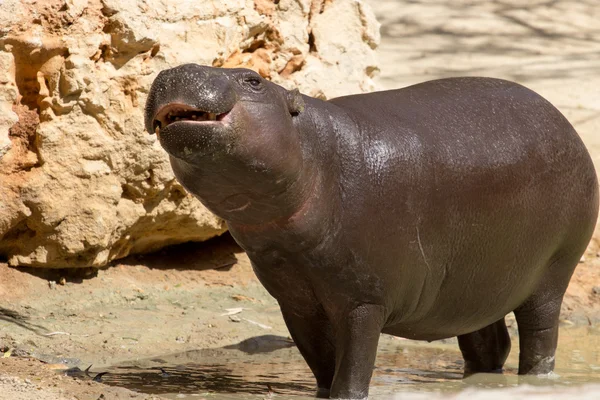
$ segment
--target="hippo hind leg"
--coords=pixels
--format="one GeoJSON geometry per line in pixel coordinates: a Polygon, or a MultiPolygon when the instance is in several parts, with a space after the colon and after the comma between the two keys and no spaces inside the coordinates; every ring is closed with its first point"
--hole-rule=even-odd
{"type": "Polygon", "coordinates": [[[519,359],[519,374],[522,375],[528,374],[532,375],[547,374],[553,371],[555,363],[555,353],[557,345],[558,335],[558,324],[559,316],[562,300],[562,296],[546,303],[539,303],[532,299],[514,311],[518,326],[520,350],[519,359]]]}
{"type": "Polygon", "coordinates": [[[468,334],[458,336],[458,343],[465,362],[464,367],[464,378],[476,373],[487,372],[501,372],[510,351],[511,345],[510,339],[504,318],[479,330],[468,334]]]}
{"type": "Polygon", "coordinates": [[[570,257],[562,257],[550,265],[546,274],[538,286],[537,290],[522,304],[514,312],[518,326],[520,351],[519,358],[519,375],[536,375],[547,374],[553,371],[555,363],[555,352],[557,347],[559,318],[563,297],[573,272],[581,256],[582,251],[570,257]]]}

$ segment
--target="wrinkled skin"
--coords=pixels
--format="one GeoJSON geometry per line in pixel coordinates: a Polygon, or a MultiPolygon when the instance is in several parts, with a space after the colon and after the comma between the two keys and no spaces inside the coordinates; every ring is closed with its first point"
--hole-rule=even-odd
{"type": "Polygon", "coordinates": [[[246,251],[261,282],[277,300],[294,341],[317,379],[317,397],[367,398],[380,332],[423,341],[457,336],[465,362],[465,375],[501,370],[511,347],[503,317],[513,310],[518,323],[520,346],[519,374],[544,374],[553,370],[560,306],[570,278],[593,233],[598,211],[598,186],[592,160],[574,129],[554,107],[534,92],[512,82],[483,78],[457,78],[432,81],[398,90],[343,97],[326,102],[288,91],[245,69],[225,70],[189,64],[161,72],[153,84],[147,104],[146,124],[149,131],[160,133],[160,143],[169,154],[176,178],[211,210],[226,220],[232,235],[246,251]],[[184,107],[213,113],[217,120],[197,122],[184,115],[182,120],[170,124],[165,110],[184,107]]]}

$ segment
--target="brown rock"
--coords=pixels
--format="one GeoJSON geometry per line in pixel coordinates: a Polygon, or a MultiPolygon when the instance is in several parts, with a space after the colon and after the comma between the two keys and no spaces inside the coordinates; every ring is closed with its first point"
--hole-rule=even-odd
{"type": "Polygon", "coordinates": [[[275,1],[273,0],[254,0],[255,6],[255,10],[260,14],[265,15],[272,16],[275,11],[276,6],[275,5],[275,1]]]}
{"type": "Polygon", "coordinates": [[[281,76],[285,78],[297,71],[300,70],[305,63],[305,59],[303,55],[301,54],[297,54],[299,55],[294,55],[288,62],[285,67],[281,70],[279,74],[281,76]]]}
{"type": "Polygon", "coordinates": [[[324,1],[296,0],[242,0],[182,2],[165,3],[159,0],[58,0],[31,2],[24,0],[3,0],[0,14],[0,257],[6,257],[12,265],[56,267],[102,266],[114,259],[134,253],[142,253],[180,242],[205,240],[223,232],[226,226],[192,197],[174,180],[167,157],[156,141],[156,137],[145,132],[143,124],[143,110],[149,85],[160,70],[187,62],[230,67],[244,66],[287,86],[298,86],[306,93],[318,92],[322,97],[360,92],[373,88],[367,67],[373,65],[374,55],[372,40],[364,32],[377,32],[378,26],[362,3],[351,0],[324,1]],[[341,27],[338,31],[329,30],[310,13],[317,3],[329,23],[341,27]],[[309,32],[313,32],[321,49],[309,54],[309,32]],[[324,54],[333,47],[350,51],[324,54]],[[330,80],[331,76],[344,77],[338,81],[330,80]]]}

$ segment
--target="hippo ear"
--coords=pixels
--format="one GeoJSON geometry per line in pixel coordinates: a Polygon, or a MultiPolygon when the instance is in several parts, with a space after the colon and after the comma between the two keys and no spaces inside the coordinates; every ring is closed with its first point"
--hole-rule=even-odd
{"type": "Polygon", "coordinates": [[[293,115],[297,115],[304,111],[305,105],[304,101],[301,94],[298,89],[294,89],[286,92],[286,96],[287,104],[289,112],[293,115]]]}

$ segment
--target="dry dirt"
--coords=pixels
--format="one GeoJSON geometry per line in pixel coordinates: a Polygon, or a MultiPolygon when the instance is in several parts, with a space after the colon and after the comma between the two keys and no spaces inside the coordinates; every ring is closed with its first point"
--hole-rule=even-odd
{"type": "Polygon", "coordinates": [[[43,363],[37,359],[27,358],[7,358],[0,360],[0,371],[10,372],[10,376],[0,372],[0,398],[9,400],[59,400],[85,399],[95,400],[107,399],[122,400],[129,399],[150,400],[159,399],[162,397],[137,393],[121,388],[114,388],[95,382],[90,378],[84,375],[75,377],[57,373],[57,368],[63,368],[63,366],[43,363]]]}

